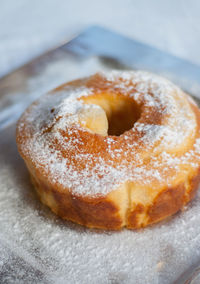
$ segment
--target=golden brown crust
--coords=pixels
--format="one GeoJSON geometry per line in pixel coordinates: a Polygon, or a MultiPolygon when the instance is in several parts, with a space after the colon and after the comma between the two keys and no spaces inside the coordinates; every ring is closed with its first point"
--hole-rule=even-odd
{"type": "Polygon", "coordinates": [[[116,205],[112,201],[107,198],[98,198],[92,199],[80,197],[75,197],[68,192],[62,193],[50,187],[45,183],[35,179],[36,178],[30,177],[33,183],[42,202],[50,207],[52,211],[64,219],[73,221],[73,222],[92,228],[99,228],[112,230],[116,230],[121,229],[123,222],[118,213],[118,209],[116,205]]]}
{"type": "MultiPolygon", "coordinates": [[[[112,230],[119,230],[125,225],[119,213],[119,208],[112,200],[107,197],[103,198],[102,197],[93,199],[75,196],[68,192],[62,193],[49,186],[45,183],[32,177],[32,181],[36,188],[42,202],[50,207],[52,211],[62,218],[92,228],[98,228],[112,230]]],[[[153,200],[151,205],[146,207],[142,204],[136,204],[127,212],[126,219],[126,227],[130,229],[138,229],[162,220],[176,213],[187,203],[193,198],[197,190],[200,180],[199,170],[197,175],[193,177],[187,187],[183,184],[177,186],[173,188],[167,188],[159,193],[153,200]],[[143,223],[139,220],[142,213],[143,215],[143,223]]]]}
{"type": "MultiPolygon", "coordinates": [[[[97,228],[113,230],[118,230],[124,227],[131,229],[137,229],[157,222],[177,212],[194,197],[200,181],[200,159],[193,155],[191,159],[196,166],[191,167],[185,161],[181,162],[179,170],[175,172],[174,168],[167,169],[166,181],[159,182],[155,179],[150,179],[149,184],[145,185],[140,181],[134,180],[123,181],[114,188],[112,182],[109,192],[103,195],[99,194],[89,195],[81,194],[51,178],[50,170],[45,168],[45,162],[36,163],[33,156],[24,147],[24,143],[30,139],[33,135],[34,129],[28,126],[30,113],[33,107],[32,105],[20,119],[17,129],[17,141],[19,152],[24,159],[31,175],[32,181],[42,202],[50,207],[52,211],[64,219],[72,221],[91,228],[97,228]],[[171,182],[166,182],[168,178],[171,182]]],[[[115,156],[113,160],[107,149],[108,145],[107,141],[107,137],[97,134],[80,130],[71,133],[72,140],[77,140],[81,138],[82,144],[79,145],[78,152],[92,154],[95,158],[101,153],[107,164],[114,161],[117,165],[123,162],[128,167],[133,164],[133,166],[138,167],[133,162],[135,153],[130,151],[124,135],[111,137],[115,143],[112,150],[113,151],[123,146],[123,151],[127,155],[115,156]]],[[[135,111],[133,117],[133,121],[139,120],[142,124],[153,124],[162,125],[168,117],[150,107],[145,109],[142,114],[140,109],[135,102],[131,106],[131,100],[129,96],[126,100],[128,104],[128,113],[135,111]]],[[[178,160],[184,153],[189,153],[195,149],[195,142],[200,136],[200,112],[197,106],[191,102],[189,102],[190,109],[196,120],[196,130],[186,142],[175,146],[172,153],[178,160]]],[[[126,137],[130,143],[138,142],[136,148],[141,156],[144,160],[144,164],[148,170],[148,167],[154,154],[158,162],[161,153],[167,151],[162,149],[162,143],[157,153],[155,153],[155,147],[149,149],[143,148],[142,133],[136,132],[126,131],[126,137]]],[[[86,104],[89,99],[91,104],[97,101],[104,108],[105,103],[104,99],[106,90],[104,83],[97,75],[92,81],[78,80],[68,84],[72,86],[82,86],[84,83],[89,88],[91,83],[95,94],[84,98],[86,104]],[[102,93],[97,92],[100,89],[102,93]]],[[[80,173],[85,166],[85,160],[77,161],[74,148],[68,153],[64,147],[55,140],[53,146],[63,157],[67,157],[67,163],[75,164],[80,173]]],[[[118,108],[114,116],[114,120],[121,119],[122,123],[118,130],[115,122],[110,132],[112,134],[120,135],[124,124],[126,124],[125,128],[130,128],[130,124],[124,114],[118,108]]],[[[118,107],[114,105],[117,100],[123,105],[124,96],[121,94],[112,93],[109,98],[111,107],[118,107]]],[[[45,133],[50,133],[54,131],[54,124],[43,127],[41,136],[45,133]]],[[[62,137],[69,137],[68,130],[61,130],[62,137]]],[[[54,93],[62,91],[66,84],[56,89],[54,93]]],[[[90,160],[90,167],[95,168],[95,160],[90,160]]],[[[168,153],[171,153],[172,149],[169,149],[168,153]]],[[[161,164],[161,170],[165,173],[163,169],[161,164]]],[[[100,180],[102,173],[99,173],[100,180]]]]}

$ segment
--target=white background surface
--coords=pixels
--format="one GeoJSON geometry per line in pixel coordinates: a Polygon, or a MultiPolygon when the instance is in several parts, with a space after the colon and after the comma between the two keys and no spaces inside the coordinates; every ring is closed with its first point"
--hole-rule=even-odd
{"type": "Polygon", "coordinates": [[[23,0],[0,0],[0,76],[2,76],[31,58],[64,40],[69,38],[91,24],[99,24],[117,31],[130,37],[160,48],[174,54],[200,64],[200,0],[194,0],[112,0],[103,0],[99,1],[93,0],[23,0]]]}

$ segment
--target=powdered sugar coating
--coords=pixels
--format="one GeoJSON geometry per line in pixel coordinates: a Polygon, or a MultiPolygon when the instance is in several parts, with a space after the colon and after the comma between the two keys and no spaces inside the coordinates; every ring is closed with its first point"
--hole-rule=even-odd
{"type": "Polygon", "coordinates": [[[132,129],[118,137],[108,136],[102,138],[102,151],[94,152],[84,150],[92,148],[92,133],[80,125],[80,111],[99,108],[96,104],[84,104],[83,98],[94,94],[99,91],[93,85],[93,79],[86,79],[81,86],[66,85],[61,89],[52,92],[41,98],[36,104],[32,105],[19,122],[19,129],[25,129],[28,137],[22,146],[25,155],[29,156],[36,167],[43,167],[49,179],[54,183],[58,183],[64,188],[71,190],[74,194],[86,196],[103,196],[115,189],[122,183],[129,181],[143,185],[152,183],[159,185],[166,183],[170,185],[182,168],[188,166],[198,169],[200,161],[200,140],[196,134],[197,123],[187,97],[180,89],[168,81],[151,73],[141,72],[124,72],[114,71],[95,75],[103,81],[105,89],[110,92],[116,92],[130,97],[142,108],[148,123],[141,117],[134,125],[132,129]],[[194,146],[178,155],[174,155],[173,150],[179,151],[183,145],[187,145],[191,139],[194,139],[194,146]],[[152,113],[154,113],[160,117],[159,123],[154,123],[152,113]],[[59,149],[54,147],[55,142],[59,144],[59,149]],[[150,160],[146,163],[147,156],[147,152],[150,160]],[[65,151],[64,157],[60,152],[65,151]],[[128,159],[132,161],[127,164],[128,159]]]}

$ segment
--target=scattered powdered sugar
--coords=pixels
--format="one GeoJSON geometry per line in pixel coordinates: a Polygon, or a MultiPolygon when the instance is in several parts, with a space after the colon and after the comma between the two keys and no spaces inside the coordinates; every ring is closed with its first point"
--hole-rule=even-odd
{"type": "MultiPolygon", "coordinates": [[[[193,202],[184,211],[170,219],[145,229],[136,231],[124,230],[117,232],[107,232],[89,229],[61,220],[46,207],[40,203],[30,183],[28,173],[23,162],[18,155],[15,143],[15,125],[1,132],[0,147],[0,181],[1,185],[0,198],[0,278],[2,284],[11,283],[49,284],[56,283],[60,284],[71,283],[82,284],[95,283],[114,284],[112,283],[129,284],[135,283],[140,284],[148,283],[155,284],[170,284],[175,282],[179,276],[193,265],[197,267],[200,257],[199,241],[200,233],[200,198],[199,193],[193,202]]],[[[169,162],[171,156],[167,153],[163,154],[169,162]]],[[[199,147],[200,141],[197,141],[197,147],[199,147]]],[[[109,139],[111,144],[114,143],[109,139]]]]}
{"type": "MultiPolygon", "coordinates": [[[[15,126],[1,132],[0,147],[0,182],[1,186],[0,195],[0,275],[1,283],[49,283],[56,283],[60,284],[69,283],[84,284],[89,283],[94,284],[98,283],[111,284],[115,283],[126,284],[138,283],[167,284],[174,283],[181,274],[193,265],[197,267],[200,259],[200,248],[199,244],[200,232],[200,198],[199,194],[185,211],[164,222],[140,231],[134,231],[124,230],[120,232],[106,232],[87,229],[71,223],[62,221],[58,218],[47,208],[39,203],[30,183],[28,173],[17,152],[15,142],[15,126]]],[[[38,72],[38,80],[33,80],[31,88],[34,92],[34,97],[52,87],[62,83],[67,79],[73,79],[74,74],[81,77],[91,68],[86,63],[86,66],[78,60],[77,65],[69,63],[72,57],[70,53],[66,61],[62,60],[58,67],[53,66],[49,75],[45,77],[43,72],[38,72]],[[55,76],[55,68],[58,75],[55,76]]],[[[39,130],[45,119],[49,121],[52,116],[50,109],[61,102],[61,97],[54,96],[54,100],[49,99],[48,103],[50,110],[43,108],[43,112],[29,119],[39,130]]],[[[164,150],[161,157],[169,164],[169,168],[175,168],[178,172],[181,160],[164,150]]],[[[192,155],[199,153],[200,143],[199,138],[195,145],[195,151],[191,151],[181,158],[189,163],[192,159],[192,155]]],[[[160,160],[153,156],[153,163],[155,168],[160,166],[160,160]]],[[[115,141],[109,136],[107,142],[112,150],[115,141]]],[[[136,168],[140,177],[146,170],[141,166],[136,168]]],[[[132,149],[132,144],[126,132],[124,138],[132,149]]],[[[19,102],[18,97],[13,93],[9,96],[19,102]]],[[[95,67],[92,72],[103,67],[95,63],[95,67]]],[[[24,101],[27,96],[27,89],[21,96],[24,101]]],[[[158,103],[149,98],[149,105],[158,103]]],[[[40,151],[44,145],[44,140],[42,144],[37,146],[40,151]]],[[[67,96],[66,90],[63,94],[63,99],[67,96]]],[[[120,151],[114,150],[113,156],[120,151]]],[[[130,76],[126,73],[120,74],[124,76],[130,76]]],[[[63,172],[67,167],[63,165],[63,172]]],[[[200,88],[196,89],[196,95],[200,88]]],[[[50,155],[49,149],[46,154],[50,155]]],[[[52,171],[56,169],[56,164],[52,171]]],[[[92,59],[88,58],[86,62],[92,59]]],[[[37,111],[36,106],[35,115],[37,111]]]]}
{"type": "Polygon", "coordinates": [[[198,138],[192,149],[178,156],[173,154],[173,148],[177,151],[191,139],[196,133],[196,120],[186,96],[181,90],[170,82],[151,73],[141,72],[124,72],[115,71],[107,73],[101,73],[97,76],[105,79],[105,85],[109,91],[114,91],[133,98],[146,114],[146,118],[156,111],[160,117],[160,123],[156,124],[151,117],[151,123],[143,122],[140,118],[130,131],[118,137],[108,136],[104,137],[102,149],[97,152],[92,152],[94,142],[87,129],[83,129],[80,124],[80,114],[82,110],[96,109],[101,107],[93,104],[85,104],[82,99],[97,92],[94,86],[86,78],[87,87],[84,82],[81,87],[64,86],[61,90],[54,91],[43,97],[26,112],[18,127],[25,128],[30,138],[23,145],[23,152],[30,157],[36,167],[44,166],[50,179],[77,194],[94,196],[99,195],[105,195],[119,186],[122,182],[131,181],[146,184],[153,182],[170,184],[177,176],[183,163],[197,169],[200,162],[200,144],[198,138]],[[60,146],[57,150],[54,145],[56,140],[60,146]],[[140,138],[133,141],[131,137],[136,135],[140,138]],[[64,157],[60,152],[65,151],[64,157]],[[149,156],[149,163],[145,162],[149,156]],[[132,161],[127,164],[126,159],[132,161]],[[24,118],[27,125],[23,123],[24,118]]]}

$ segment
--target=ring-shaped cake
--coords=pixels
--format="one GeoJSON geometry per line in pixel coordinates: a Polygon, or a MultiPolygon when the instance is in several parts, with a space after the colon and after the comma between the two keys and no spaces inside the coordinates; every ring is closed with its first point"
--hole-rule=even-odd
{"type": "Polygon", "coordinates": [[[58,215],[65,219],[90,227],[116,230],[125,227],[133,229],[140,228],[159,221],[175,213],[191,200],[198,186],[200,178],[200,111],[192,99],[179,88],[167,80],[151,73],[139,71],[113,71],[106,73],[98,73],[89,77],[64,84],[45,95],[31,105],[25,112],[20,119],[17,126],[17,142],[19,151],[28,168],[33,182],[42,202],[47,205],[58,215]]]}

